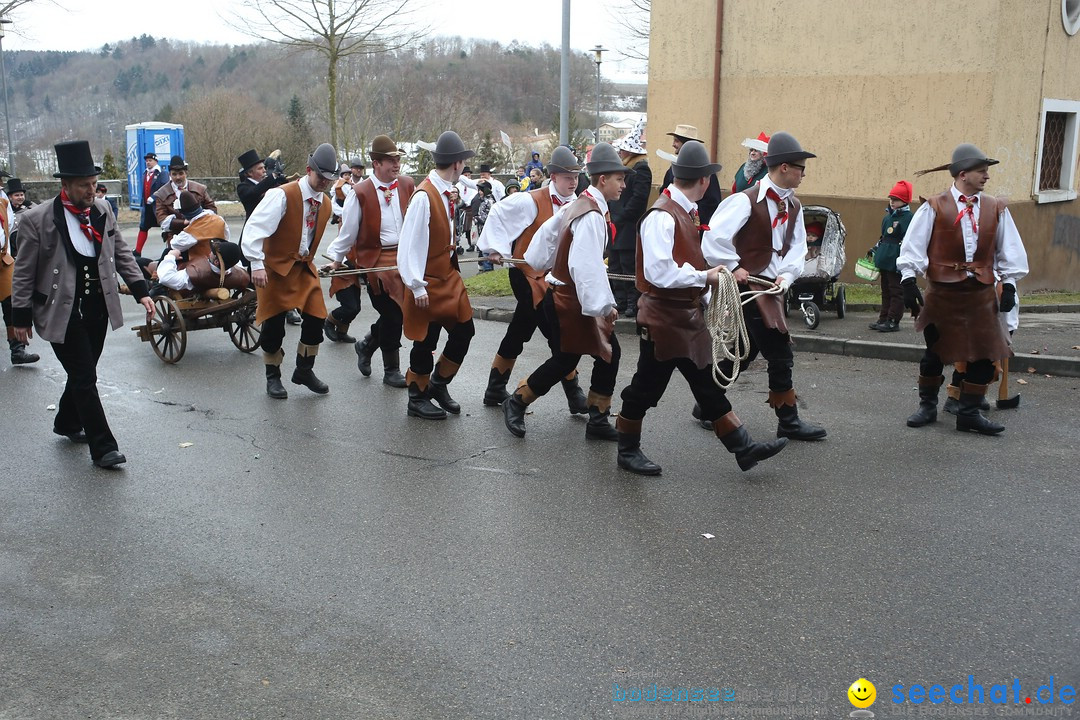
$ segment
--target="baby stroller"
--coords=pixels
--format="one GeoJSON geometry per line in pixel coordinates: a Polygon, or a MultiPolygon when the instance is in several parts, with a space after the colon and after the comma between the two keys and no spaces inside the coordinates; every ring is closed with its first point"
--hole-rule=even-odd
{"type": "Polygon", "coordinates": [[[793,282],[787,293],[785,312],[794,307],[800,307],[806,327],[814,330],[819,324],[822,310],[835,311],[838,318],[843,319],[846,313],[846,298],[843,284],[836,282],[845,264],[845,228],[838,213],[824,206],[805,206],[803,210],[804,222],[808,230],[808,248],[802,276],[793,282]],[[820,241],[812,241],[811,230],[820,231],[820,241]]]}

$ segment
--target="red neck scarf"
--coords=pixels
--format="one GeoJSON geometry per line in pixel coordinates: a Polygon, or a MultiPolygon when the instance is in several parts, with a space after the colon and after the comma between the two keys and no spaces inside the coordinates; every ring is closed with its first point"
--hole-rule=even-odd
{"type": "Polygon", "coordinates": [[[394,180],[389,186],[379,185],[378,188],[383,194],[385,200],[386,206],[390,205],[393,193],[393,192],[398,186],[398,181],[394,180]]]}
{"type": "Polygon", "coordinates": [[[788,218],[787,204],[785,199],[780,197],[778,193],[770,187],[766,192],[767,197],[773,200],[777,206],[777,214],[772,223],[772,228],[775,229],[777,225],[785,223],[788,218]]]}
{"type": "Polygon", "coordinates": [[[970,216],[972,225],[972,232],[976,234],[978,233],[977,223],[974,212],[974,207],[978,202],[978,195],[968,197],[962,194],[959,197],[959,202],[967,205],[957,216],[953,225],[959,224],[960,220],[965,214],[970,216]]]}
{"type": "Polygon", "coordinates": [[[90,212],[89,208],[82,210],[78,209],[70,200],[65,190],[61,190],[60,198],[63,205],[66,210],[75,216],[78,221],[83,234],[96,245],[100,246],[102,242],[102,236],[90,223],[90,212]]]}

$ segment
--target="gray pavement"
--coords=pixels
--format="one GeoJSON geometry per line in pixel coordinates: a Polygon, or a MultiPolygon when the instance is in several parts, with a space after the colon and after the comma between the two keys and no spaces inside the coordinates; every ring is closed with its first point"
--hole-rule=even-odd
{"type": "MultiPolygon", "coordinates": [[[[352,347],[325,344],[315,369],[332,387],[324,398],[290,384],[287,402],[266,397],[260,357],[237,352],[221,330],[194,331],[179,365],[164,366],[128,327],[111,334],[99,370],[107,413],[129,462],[117,473],[93,469],[86,451],[49,432],[64,375],[48,348],[34,340],[43,361],[31,367],[0,366],[8,460],[0,491],[0,718],[436,718],[801,717],[842,718],[852,710],[845,691],[860,676],[877,684],[876,717],[916,717],[925,707],[890,703],[894,684],[1010,683],[1019,678],[1026,694],[1053,677],[1058,688],[1080,682],[1076,455],[1078,380],[1032,375],[1016,411],[991,411],[1008,429],[996,439],[957,433],[947,420],[915,431],[902,424],[916,403],[911,363],[807,352],[797,354],[796,379],[805,417],[829,427],[826,442],[797,445],[745,474],[687,414],[693,400],[679,378],[646,421],[645,449],[665,470],[660,478],[631,477],[615,468],[613,444],[584,441],[582,419],[568,416],[559,391],[534,405],[523,441],[506,433],[499,410],[480,405],[487,369],[505,325],[480,321],[472,351],[451,389],[465,413],[436,424],[406,417],[404,392],[384,386],[357,374],[352,347]],[[731,689],[731,701],[664,704],[614,701],[612,693],[652,684],[731,689]]],[[[737,411],[755,436],[772,433],[764,369],[755,363],[730,394],[737,411]]],[[[539,339],[528,347],[513,376],[519,378],[547,356],[539,339]]],[[[637,347],[625,336],[620,388],[632,374],[637,347]]],[[[826,318],[821,328],[855,323],[826,318]]],[[[129,324],[140,313],[128,302],[129,324]]]]}

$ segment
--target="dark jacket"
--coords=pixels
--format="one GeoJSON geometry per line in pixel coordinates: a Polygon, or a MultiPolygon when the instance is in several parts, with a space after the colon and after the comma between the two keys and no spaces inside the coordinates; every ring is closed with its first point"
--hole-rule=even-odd
{"type": "Polygon", "coordinates": [[[614,246],[615,250],[636,250],[636,229],[638,223],[649,207],[648,202],[652,180],[652,172],[644,155],[632,166],[632,172],[627,174],[625,189],[618,200],[609,203],[611,219],[616,231],[614,246]]]}
{"type": "Polygon", "coordinates": [[[159,170],[151,184],[149,197],[143,199],[140,221],[140,230],[148,230],[159,225],[156,215],[153,196],[161,187],[170,182],[170,177],[168,171],[158,166],[159,170]]]}
{"type": "Polygon", "coordinates": [[[874,264],[879,270],[897,272],[896,261],[900,252],[900,246],[914,215],[907,205],[906,205],[897,210],[887,209],[883,220],[880,240],[874,251],[874,264]]]}
{"type": "Polygon", "coordinates": [[[255,184],[246,178],[241,179],[236,188],[237,195],[244,208],[246,220],[250,215],[268,190],[286,183],[287,179],[279,174],[269,174],[261,181],[255,184]]]}
{"type": "MultiPolygon", "coordinates": [[[[700,221],[704,225],[708,225],[709,221],[722,200],[722,193],[717,175],[713,174],[710,178],[709,186],[704,196],[698,201],[697,205],[700,221]]],[[[673,182],[673,172],[670,167],[666,173],[660,191],[662,192],[673,182]]]]}

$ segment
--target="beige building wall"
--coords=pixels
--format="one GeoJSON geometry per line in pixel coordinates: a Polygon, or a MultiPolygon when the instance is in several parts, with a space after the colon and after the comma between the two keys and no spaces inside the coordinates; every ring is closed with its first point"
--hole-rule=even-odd
{"type": "MultiPolygon", "coordinates": [[[[715,149],[726,188],[746,154],[739,142],[764,131],[788,130],[820,158],[810,161],[800,194],[825,202],[831,196],[845,201],[850,258],[875,243],[886,193],[897,179],[911,179],[919,196],[941,191],[952,181],[946,171],[915,178],[913,172],[947,162],[956,143],[970,140],[1002,163],[993,168],[988,193],[1009,197],[1031,257],[1032,273],[1026,288],[1080,288],[1080,225],[1059,220],[1058,215],[1080,216],[1079,200],[1038,205],[1032,199],[1043,98],[1080,100],[1080,36],[1068,37],[1061,24],[1061,0],[972,0],[959,7],[939,0],[711,0],[653,0],[649,108],[654,139],[680,121],[697,125],[715,149]],[[722,8],[721,76],[715,78],[716,14],[722,8]],[[719,127],[712,127],[712,89],[719,82],[719,127]]],[[[667,163],[652,157],[656,179],[662,178],[667,163]]]]}

